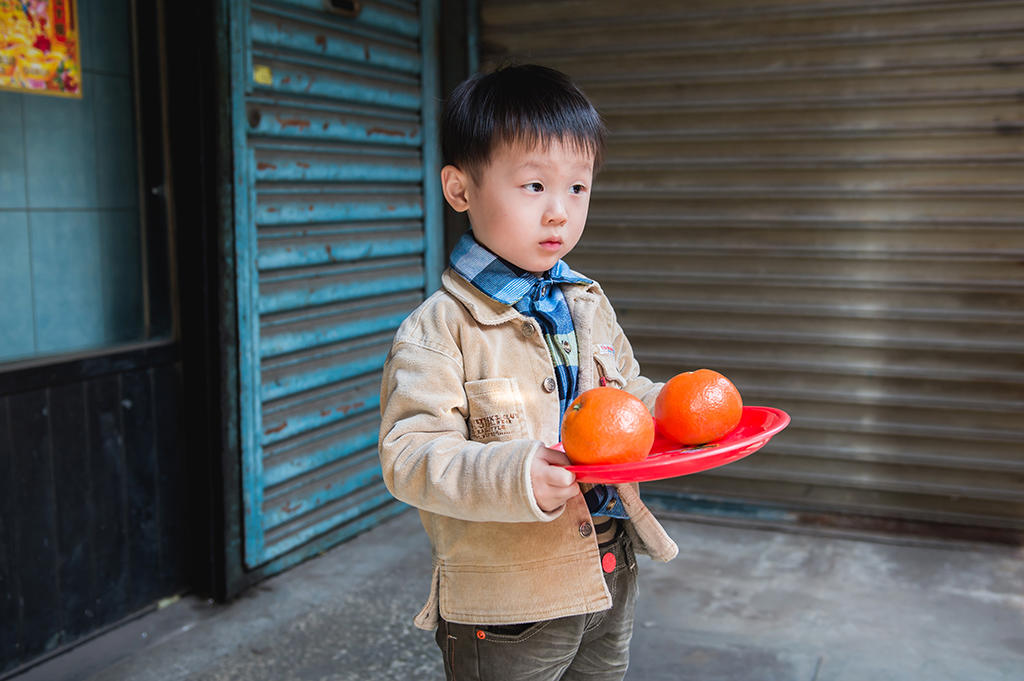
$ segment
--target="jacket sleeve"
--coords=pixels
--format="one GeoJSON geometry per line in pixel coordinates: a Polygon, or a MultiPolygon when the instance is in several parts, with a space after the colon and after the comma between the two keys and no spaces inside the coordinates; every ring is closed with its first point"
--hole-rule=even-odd
{"type": "Polygon", "coordinates": [[[653,412],[654,404],[657,397],[661,390],[663,383],[652,381],[641,374],[640,366],[635,357],[630,342],[616,319],[614,311],[611,307],[610,302],[605,298],[604,303],[608,308],[612,326],[613,347],[615,348],[615,356],[618,369],[624,380],[624,390],[637,397],[653,412]]]}
{"type": "Polygon", "coordinates": [[[461,361],[450,355],[450,348],[434,348],[422,343],[396,340],[384,368],[381,391],[381,423],[379,451],[385,485],[396,498],[422,510],[471,521],[521,522],[548,521],[557,518],[563,509],[548,513],[540,509],[534,496],[530,475],[532,460],[543,443],[525,439],[485,443],[469,440],[467,424],[468,406],[461,361]]]}

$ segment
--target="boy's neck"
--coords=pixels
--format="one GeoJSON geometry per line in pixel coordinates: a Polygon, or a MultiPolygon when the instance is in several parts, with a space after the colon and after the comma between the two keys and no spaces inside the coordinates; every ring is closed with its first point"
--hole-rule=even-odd
{"type": "Polygon", "coordinates": [[[479,247],[483,248],[511,270],[515,275],[526,278],[542,278],[550,273],[550,269],[540,273],[531,272],[518,266],[504,258],[483,244],[472,234],[472,230],[469,231],[473,237],[474,241],[479,247]]]}

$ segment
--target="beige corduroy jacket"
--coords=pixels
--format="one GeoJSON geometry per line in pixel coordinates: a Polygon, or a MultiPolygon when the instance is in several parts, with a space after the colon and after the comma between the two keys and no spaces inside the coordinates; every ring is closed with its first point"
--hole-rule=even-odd
{"type": "MultiPolygon", "coordinates": [[[[551,358],[537,323],[509,306],[491,299],[449,268],[442,276],[442,288],[421,304],[400,326],[385,364],[381,392],[382,422],[379,445],[384,481],[394,496],[418,509],[433,550],[432,584],[428,601],[414,621],[421,629],[434,629],[440,616],[449,621],[472,624],[506,624],[537,621],[603,610],[611,606],[587,506],[580,494],[551,514],[539,509],[530,484],[531,461],[538,449],[559,441],[559,404],[551,358]]],[[[641,376],[631,348],[605,295],[597,284],[563,286],[575,326],[580,352],[579,391],[594,387],[600,378],[639,397],[650,409],[661,386],[641,376]]],[[[625,525],[638,551],[664,562],[676,556],[678,548],[643,503],[635,483],[616,486],[631,520],[625,525]]]]}

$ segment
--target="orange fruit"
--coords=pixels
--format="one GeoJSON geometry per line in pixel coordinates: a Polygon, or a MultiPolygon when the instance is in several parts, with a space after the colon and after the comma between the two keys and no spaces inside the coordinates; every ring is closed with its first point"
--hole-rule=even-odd
{"type": "Polygon", "coordinates": [[[572,463],[580,465],[601,464],[616,464],[640,461],[649,454],[655,435],[654,421],[649,410],[640,400],[627,392],[613,387],[604,386],[588,390],[580,394],[568,408],[564,417],[561,430],[562,442],[565,453],[572,463]]]}
{"type": "Polygon", "coordinates": [[[654,417],[658,430],[668,438],[685,445],[698,445],[718,440],[735,428],[739,422],[742,414],[742,400],[737,388],[723,375],[710,369],[700,369],[695,371],[678,374],[665,383],[655,402],[654,417]]]}

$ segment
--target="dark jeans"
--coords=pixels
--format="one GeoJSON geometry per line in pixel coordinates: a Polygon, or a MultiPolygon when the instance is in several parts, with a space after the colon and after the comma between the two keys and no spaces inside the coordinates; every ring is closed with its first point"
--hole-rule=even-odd
{"type": "Polygon", "coordinates": [[[637,592],[636,561],[632,547],[624,531],[620,533],[613,544],[600,548],[604,566],[611,562],[604,555],[610,552],[615,556],[614,570],[604,575],[613,600],[613,608],[601,612],[517,625],[471,625],[440,621],[435,638],[443,654],[447,681],[572,681],[586,679],[590,681],[622,681],[627,668],[637,592]]]}

